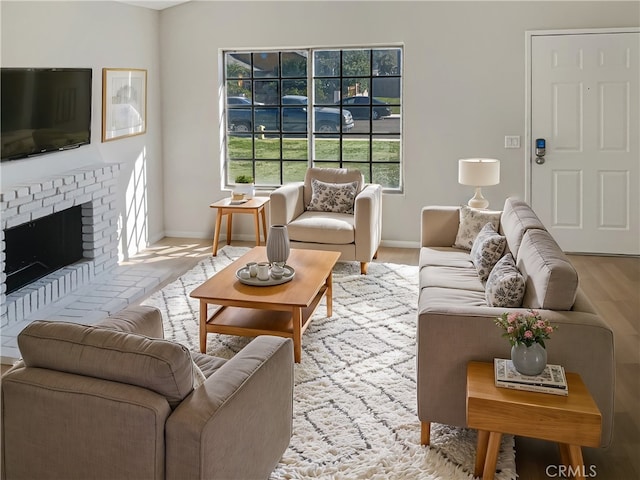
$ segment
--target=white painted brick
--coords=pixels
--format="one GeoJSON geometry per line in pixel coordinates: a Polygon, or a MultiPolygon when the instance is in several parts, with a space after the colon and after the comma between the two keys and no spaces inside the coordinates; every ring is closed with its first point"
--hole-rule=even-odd
{"type": "Polygon", "coordinates": [[[31,216],[29,213],[25,213],[27,214],[17,215],[12,217],[8,219],[7,219],[5,228],[11,228],[28,222],[31,220],[31,216]]]}
{"type": "Polygon", "coordinates": [[[8,202],[8,208],[20,207],[21,206],[29,203],[33,201],[33,197],[31,196],[22,196],[8,202]]]}
{"type": "Polygon", "coordinates": [[[16,198],[17,197],[16,192],[15,190],[7,190],[7,191],[0,193],[0,201],[4,202],[8,202],[16,198]]]}
{"type": "Polygon", "coordinates": [[[14,303],[15,307],[15,321],[18,321],[24,318],[24,308],[23,301],[24,300],[20,299],[14,303]]]}
{"type": "Polygon", "coordinates": [[[54,195],[58,193],[58,189],[50,188],[51,189],[47,189],[35,194],[33,198],[35,199],[33,200],[37,200],[49,197],[54,195]]]}
{"type": "Polygon", "coordinates": [[[23,197],[30,197],[30,193],[29,188],[28,186],[20,186],[16,188],[16,195],[18,198],[23,197]]]}
{"type": "Polygon", "coordinates": [[[87,185],[84,189],[85,193],[93,193],[92,198],[93,199],[99,198],[95,195],[95,192],[97,192],[102,188],[100,183],[94,183],[93,184],[87,185]]]}
{"type": "Polygon", "coordinates": [[[42,201],[33,201],[19,206],[18,209],[18,214],[26,213],[35,210],[42,208],[42,201]]]}
{"type": "Polygon", "coordinates": [[[78,195],[75,199],[76,201],[76,205],[78,205],[86,203],[91,201],[92,199],[90,194],[81,194],[83,195],[78,195]]]}
{"type": "Polygon", "coordinates": [[[53,205],[51,205],[46,207],[33,211],[31,215],[32,219],[34,220],[50,215],[54,213],[54,209],[53,205]]]}
{"type": "Polygon", "coordinates": [[[9,302],[5,305],[7,306],[7,311],[8,323],[11,323],[16,322],[16,306],[15,302],[9,302]]]}
{"type": "Polygon", "coordinates": [[[56,203],[60,202],[64,200],[64,195],[60,193],[53,196],[49,197],[48,197],[42,200],[44,206],[52,205],[56,203]]]}
{"type": "Polygon", "coordinates": [[[62,186],[57,189],[58,193],[65,193],[72,192],[78,190],[78,184],[76,183],[72,183],[70,184],[66,184],[62,186]]]}
{"type": "Polygon", "coordinates": [[[116,199],[116,195],[115,194],[111,196],[109,193],[109,189],[101,187],[101,188],[93,192],[92,197],[95,200],[99,200],[101,204],[107,204],[116,199]]]}
{"type": "Polygon", "coordinates": [[[65,175],[62,177],[63,181],[63,185],[69,185],[67,184],[77,183],[76,180],[76,176],[74,175],[65,175]]]}
{"type": "Polygon", "coordinates": [[[42,191],[43,188],[41,183],[37,183],[29,185],[29,194],[33,196],[35,194],[41,191],[42,191]]]}
{"type": "Polygon", "coordinates": [[[55,204],[54,207],[54,211],[56,212],[60,212],[74,206],[75,202],[73,199],[66,199],[68,200],[61,201],[55,204]]]}

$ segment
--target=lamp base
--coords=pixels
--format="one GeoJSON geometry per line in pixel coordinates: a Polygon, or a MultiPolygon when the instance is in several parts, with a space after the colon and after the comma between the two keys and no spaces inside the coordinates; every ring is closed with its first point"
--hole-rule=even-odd
{"type": "Polygon", "coordinates": [[[489,201],[484,198],[481,192],[481,187],[476,187],[475,191],[475,195],[468,202],[468,206],[472,208],[481,209],[486,209],[489,205],[489,201]]]}

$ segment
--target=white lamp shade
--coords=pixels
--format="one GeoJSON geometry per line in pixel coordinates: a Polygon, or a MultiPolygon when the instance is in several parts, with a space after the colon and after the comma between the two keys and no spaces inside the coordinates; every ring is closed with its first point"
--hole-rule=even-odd
{"type": "Polygon", "coordinates": [[[476,187],[496,185],[500,183],[500,161],[496,159],[478,158],[472,158],[468,159],[459,159],[458,182],[463,185],[476,186],[476,187]]]}

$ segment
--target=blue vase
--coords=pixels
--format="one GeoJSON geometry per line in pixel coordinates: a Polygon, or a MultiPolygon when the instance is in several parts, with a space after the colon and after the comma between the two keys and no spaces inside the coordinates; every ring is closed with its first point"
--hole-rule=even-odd
{"type": "Polygon", "coordinates": [[[526,346],[525,344],[519,344],[512,346],[511,353],[511,359],[517,371],[524,375],[532,376],[539,375],[545,369],[547,362],[547,353],[544,347],[538,343],[535,343],[530,346],[526,346]]]}

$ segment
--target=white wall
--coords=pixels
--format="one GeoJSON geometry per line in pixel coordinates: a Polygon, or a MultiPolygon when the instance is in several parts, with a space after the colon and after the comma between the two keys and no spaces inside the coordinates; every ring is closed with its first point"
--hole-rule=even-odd
{"type": "Polygon", "coordinates": [[[3,187],[16,185],[51,174],[59,173],[90,164],[118,162],[124,164],[121,170],[118,197],[124,225],[123,236],[124,250],[131,253],[164,236],[163,216],[161,118],[159,51],[159,12],[112,2],[12,2],[3,0],[0,4],[1,26],[1,67],[89,67],[93,69],[92,93],[93,97],[91,143],[72,151],[54,153],[22,160],[1,163],[0,174],[3,187]],[[147,111],[147,134],[101,143],[102,93],[102,71],[103,67],[120,68],[142,68],[148,70],[147,111]],[[147,189],[138,188],[134,197],[131,192],[131,183],[134,178],[146,182],[147,189]],[[141,210],[146,211],[146,219],[143,223],[141,210]]]}
{"type": "MultiPolygon", "coordinates": [[[[405,191],[401,195],[384,195],[383,242],[388,245],[415,246],[419,239],[419,214],[425,204],[465,204],[473,189],[457,185],[457,159],[472,156],[496,157],[502,160],[501,185],[482,189],[494,208],[500,208],[505,197],[513,194],[524,198],[525,149],[504,150],[504,135],[525,135],[525,30],[638,26],[639,2],[394,2],[220,2],[194,1],[161,12],[161,54],[163,90],[165,197],[165,228],[168,235],[212,236],[214,212],[207,205],[229,194],[221,191],[218,92],[220,74],[218,56],[220,49],[313,46],[355,46],[403,42],[404,47],[404,135],[405,191]]],[[[252,239],[252,224],[247,220],[235,231],[252,239]]]]}
{"type": "MultiPolygon", "coordinates": [[[[394,2],[296,2],[192,1],[160,12],[113,2],[14,2],[1,0],[1,66],[24,67],[93,67],[92,144],[77,150],[1,164],[2,186],[96,162],[124,162],[120,195],[122,213],[129,221],[133,218],[132,207],[146,214],[146,224],[126,229],[124,243],[141,247],[166,235],[212,237],[214,213],[207,205],[229,194],[221,191],[218,95],[219,77],[218,56],[220,49],[250,47],[340,46],[394,43],[404,43],[404,132],[405,193],[384,196],[383,240],[387,245],[414,246],[419,239],[419,212],[424,204],[462,204],[472,195],[471,189],[457,185],[457,159],[470,156],[487,156],[502,159],[501,185],[482,190],[496,208],[508,194],[524,197],[524,149],[504,150],[504,135],[525,135],[525,30],[639,26],[639,2],[394,2]],[[147,68],[148,72],[147,134],[101,144],[101,69],[105,67],[147,68]],[[144,179],[144,188],[138,187],[135,205],[125,192],[133,177],[144,179]]],[[[234,234],[253,239],[252,222],[239,216],[234,234]]]]}

